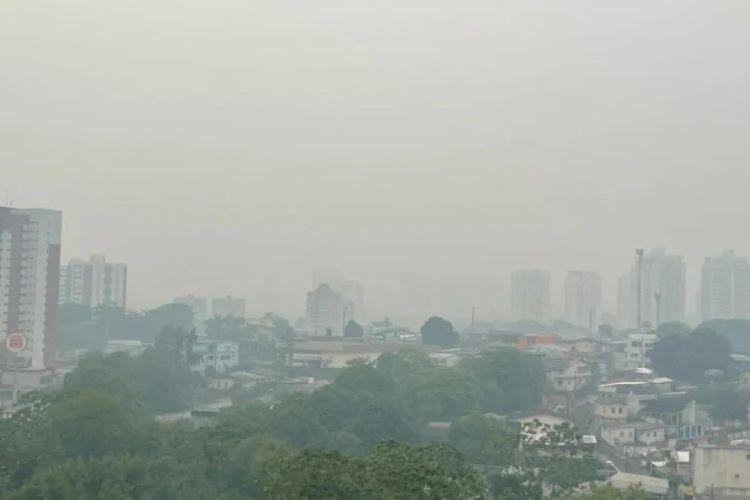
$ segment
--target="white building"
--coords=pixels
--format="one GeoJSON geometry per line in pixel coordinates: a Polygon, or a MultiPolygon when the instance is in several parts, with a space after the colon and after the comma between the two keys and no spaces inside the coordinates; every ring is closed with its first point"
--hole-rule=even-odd
{"type": "Polygon", "coordinates": [[[698,444],[694,450],[694,455],[691,472],[695,500],[732,500],[750,497],[750,445],[742,444],[721,446],[706,444],[698,444]]]}
{"type": "Polygon", "coordinates": [[[314,336],[343,336],[343,332],[346,325],[352,318],[353,307],[352,303],[344,300],[341,294],[337,293],[326,284],[321,284],[314,291],[307,293],[307,317],[308,325],[314,336]]]}
{"type": "Polygon", "coordinates": [[[725,251],[722,255],[715,257],[706,257],[702,270],[700,307],[703,320],[741,318],[750,319],[750,265],[747,259],[735,256],[734,251],[725,251]]]}
{"type": "Polygon", "coordinates": [[[511,308],[513,319],[522,320],[531,320],[539,322],[545,322],[549,319],[550,311],[550,272],[546,270],[517,270],[512,273],[511,284],[511,308]]]}
{"type": "Polygon", "coordinates": [[[11,357],[9,352],[5,360],[0,359],[8,367],[15,367],[33,370],[43,370],[54,364],[57,354],[57,327],[62,213],[58,211],[43,209],[20,209],[0,207],[0,341],[3,345],[9,334],[20,333],[26,337],[27,345],[23,351],[11,357]]]}
{"type": "Polygon", "coordinates": [[[686,297],[685,280],[686,268],[681,256],[667,254],[664,249],[655,249],[643,255],[640,266],[636,257],[629,274],[620,279],[618,290],[618,301],[621,326],[629,328],[654,328],[662,323],[674,321],[684,321],[686,297]],[[637,325],[639,280],[640,282],[640,305],[641,325],[637,325]],[[640,269],[640,281],[638,278],[640,269]]]}
{"type": "Polygon", "coordinates": [[[602,283],[600,275],[594,272],[578,271],[569,271],[566,276],[565,283],[565,312],[567,321],[577,326],[595,331],[599,323],[602,310],[602,283]]]}
{"type": "Polygon", "coordinates": [[[228,295],[228,296],[220,298],[216,298],[212,300],[212,310],[211,312],[212,316],[244,318],[246,314],[246,303],[245,299],[232,297],[228,295]]]}
{"type": "Polygon", "coordinates": [[[582,388],[591,382],[592,372],[589,365],[581,361],[572,361],[568,362],[561,360],[554,361],[560,361],[559,366],[553,366],[548,369],[546,375],[547,379],[553,388],[559,391],[566,392],[574,392],[582,388]]]}
{"type": "Polygon", "coordinates": [[[198,340],[193,345],[192,352],[194,359],[191,369],[194,371],[204,373],[224,373],[239,365],[239,345],[235,342],[226,342],[206,340],[198,340]]]}
{"type": "Polygon", "coordinates": [[[127,265],[120,263],[107,263],[105,256],[96,254],[90,257],[89,261],[74,259],[60,269],[60,277],[59,300],[60,304],[69,303],[84,305],[91,307],[107,306],[125,308],[127,304],[127,265]]]}

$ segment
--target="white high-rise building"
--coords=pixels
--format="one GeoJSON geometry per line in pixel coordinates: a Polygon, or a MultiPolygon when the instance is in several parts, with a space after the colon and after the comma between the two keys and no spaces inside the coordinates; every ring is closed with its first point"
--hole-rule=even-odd
{"type": "Polygon", "coordinates": [[[737,318],[750,319],[750,265],[747,259],[735,256],[734,251],[725,251],[722,255],[715,257],[707,257],[702,267],[701,294],[700,307],[702,320],[717,319],[728,319],[737,318]]]}
{"type": "Polygon", "coordinates": [[[565,311],[567,321],[575,325],[595,331],[599,323],[602,311],[602,283],[600,275],[596,272],[574,271],[569,271],[566,276],[565,283],[565,311]]]}
{"type": "Polygon", "coordinates": [[[104,255],[92,255],[88,261],[74,259],[61,268],[59,299],[59,303],[73,303],[92,307],[107,306],[125,308],[127,303],[127,265],[120,263],[108,263],[104,255]]]}
{"type": "MultiPolygon", "coordinates": [[[[685,312],[686,296],[685,281],[686,267],[681,256],[667,254],[664,249],[655,249],[643,255],[640,265],[640,311],[641,323],[640,328],[644,329],[655,328],[661,323],[685,320],[685,312]]],[[[619,296],[618,301],[621,307],[620,314],[628,316],[620,319],[623,327],[632,328],[639,328],[637,318],[638,314],[639,264],[636,256],[629,275],[620,280],[619,296]]]]}
{"type": "Polygon", "coordinates": [[[57,334],[61,231],[62,215],[59,211],[43,209],[20,209],[0,207],[0,342],[4,346],[0,351],[7,355],[2,361],[7,368],[21,368],[29,370],[43,370],[53,365],[57,355],[57,334]],[[21,333],[26,339],[26,348],[15,355],[5,351],[4,345],[7,336],[15,333],[21,333]]]}
{"type": "Polygon", "coordinates": [[[511,309],[514,319],[521,320],[531,320],[539,322],[545,322],[549,319],[550,311],[550,272],[546,270],[517,270],[512,273],[511,286],[511,309]]]}
{"type": "Polygon", "coordinates": [[[341,294],[334,291],[331,287],[326,284],[321,284],[314,291],[307,293],[307,321],[313,335],[318,336],[343,336],[344,329],[349,320],[353,319],[353,303],[344,299],[341,294]]]}

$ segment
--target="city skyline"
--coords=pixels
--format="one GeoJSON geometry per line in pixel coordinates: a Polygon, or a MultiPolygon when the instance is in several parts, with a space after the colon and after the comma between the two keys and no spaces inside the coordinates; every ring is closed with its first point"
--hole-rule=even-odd
{"type": "MultiPolygon", "coordinates": [[[[703,259],[729,248],[750,256],[750,243],[743,225],[749,214],[750,157],[743,118],[750,113],[750,73],[745,65],[750,4],[633,1],[613,9],[593,0],[557,5],[479,3],[488,24],[477,25],[473,8],[444,9],[424,0],[405,6],[361,5],[358,11],[342,0],[289,12],[283,2],[191,2],[176,13],[168,1],[151,3],[152,20],[176,20],[133,36],[129,26],[141,25],[142,11],[130,4],[113,9],[102,3],[41,1],[14,5],[13,15],[0,20],[4,89],[2,108],[9,126],[0,134],[1,196],[19,207],[40,206],[63,210],[66,220],[62,260],[99,251],[130,265],[132,307],[151,307],[184,292],[253,296],[259,276],[272,275],[282,296],[307,287],[311,267],[333,263],[373,290],[409,271],[456,275],[509,274],[513,269],[545,267],[559,278],[569,269],[595,269],[609,288],[630,263],[634,247],[675,249],[689,265],[688,298],[693,308],[703,259]],[[207,41],[193,37],[203,22],[221,25],[207,41]],[[327,56],[317,64],[308,50],[327,56]],[[271,58],[260,47],[278,47],[271,58]]],[[[303,308],[299,298],[286,307],[303,308]]]]}

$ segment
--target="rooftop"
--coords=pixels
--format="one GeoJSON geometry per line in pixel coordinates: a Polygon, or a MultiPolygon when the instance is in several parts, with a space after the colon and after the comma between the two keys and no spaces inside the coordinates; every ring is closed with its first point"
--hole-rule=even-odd
{"type": "Polygon", "coordinates": [[[631,486],[640,485],[646,493],[654,495],[666,495],[669,490],[669,484],[668,480],[639,474],[634,474],[618,472],[607,481],[614,487],[618,489],[626,489],[631,486]]]}

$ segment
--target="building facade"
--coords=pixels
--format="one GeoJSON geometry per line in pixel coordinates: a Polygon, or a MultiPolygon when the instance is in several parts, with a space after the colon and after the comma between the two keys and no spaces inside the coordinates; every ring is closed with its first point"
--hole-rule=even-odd
{"type": "Polygon", "coordinates": [[[321,284],[314,291],[307,293],[307,322],[312,334],[316,336],[343,336],[344,329],[349,320],[353,319],[353,304],[345,299],[326,284],[321,284]]]}
{"type": "Polygon", "coordinates": [[[734,251],[726,251],[719,256],[706,258],[702,268],[700,305],[702,320],[719,319],[731,319],[735,318],[750,319],[750,265],[747,259],[735,256],[734,251]]]}
{"type": "Polygon", "coordinates": [[[88,261],[74,259],[61,268],[59,284],[59,304],[70,303],[95,307],[105,306],[125,309],[127,304],[127,265],[120,263],[113,263],[107,262],[105,256],[97,254],[91,256],[88,261]]]}
{"type": "Polygon", "coordinates": [[[43,370],[54,365],[57,354],[57,334],[61,231],[62,215],[59,211],[43,209],[19,209],[0,206],[0,345],[4,346],[7,335],[20,332],[26,339],[26,348],[15,355],[5,351],[5,367],[35,370],[43,370]]]}
{"type": "Polygon", "coordinates": [[[698,444],[694,450],[691,471],[694,494],[693,498],[697,500],[732,500],[750,497],[750,445],[745,444],[729,445],[698,444]]]}
{"type": "Polygon", "coordinates": [[[550,311],[550,272],[546,270],[517,270],[512,273],[511,284],[511,310],[513,318],[517,320],[530,320],[540,322],[545,322],[549,319],[550,311]]]}
{"type": "Polygon", "coordinates": [[[620,280],[618,290],[618,303],[620,308],[621,324],[624,328],[645,329],[655,328],[662,323],[685,320],[686,294],[685,280],[686,266],[681,256],[668,254],[662,249],[655,249],[643,255],[640,261],[636,258],[629,273],[620,280]],[[640,309],[640,325],[638,325],[638,313],[640,309]]]}
{"type": "Polygon", "coordinates": [[[578,271],[569,271],[566,276],[565,283],[565,312],[567,321],[574,325],[595,331],[600,321],[602,308],[602,283],[600,275],[594,272],[578,271]]]}

